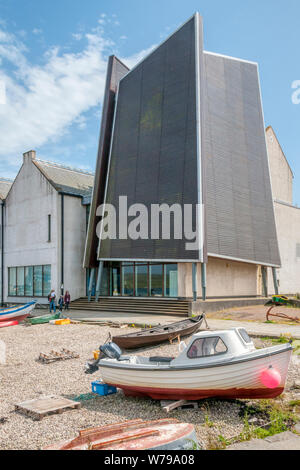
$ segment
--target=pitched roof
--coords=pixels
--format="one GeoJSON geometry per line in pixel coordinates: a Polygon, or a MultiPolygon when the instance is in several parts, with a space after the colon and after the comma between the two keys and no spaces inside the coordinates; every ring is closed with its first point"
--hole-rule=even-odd
{"type": "Polygon", "coordinates": [[[0,178],[0,199],[3,200],[5,199],[9,191],[11,186],[12,186],[13,180],[8,179],[4,178],[0,178]]]}
{"type": "Polygon", "coordinates": [[[94,182],[94,174],[82,170],[68,167],[52,162],[36,159],[31,160],[53,186],[56,190],[76,196],[86,196],[91,194],[94,182]]]}

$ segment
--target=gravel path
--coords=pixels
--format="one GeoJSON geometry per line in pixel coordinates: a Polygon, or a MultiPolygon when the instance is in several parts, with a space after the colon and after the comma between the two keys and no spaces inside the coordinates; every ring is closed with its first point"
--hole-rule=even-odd
{"type": "MultiPolygon", "coordinates": [[[[14,411],[14,404],[43,395],[55,394],[71,398],[91,392],[90,382],[98,378],[97,374],[91,376],[83,373],[83,364],[92,357],[92,351],[105,341],[109,331],[113,334],[123,334],[133,329],[114,329],[92,325],[75,324],[64,326],[55,326],[46,324],[27,327],[22,325],[9,328],[3,328],[0,332],[0,339],[6,343],[7,351],[7,365],[0,365],[0,418],[7,417],[9,421],[0,425],[0,449],[38,449],[64,439],[76,436],[79,429],[119,422],[135,418],[154,419],[166,417],[157,401],[124,397],[121,391],[114,395],[94,398],[83,402],[80,410],[67,411],[59,415],[50,415],[39,422],[14,411]],[[42,364],[36,361],[40,352],[48,352],[52,349],[59,350],[63,347],[79,353],[81,358],[47,364],[42,364]]],[[[187,409],[172,412],[171,416],[185,422],[194,423],[199,440],[203,447],[209,447],[212,439],[220,434],[227,439],[236,435],[243,430],[243,423],[239,415],[240,405],[235,402],[212,400],[203,400],[200,410],[187,409]]],[[[139,354],[150,355],[176,355],[179,346],[166,344],[139,354]]],[[[298,378],[299,364],[293,363],[289,373],[289,383],[298,378]]]]}

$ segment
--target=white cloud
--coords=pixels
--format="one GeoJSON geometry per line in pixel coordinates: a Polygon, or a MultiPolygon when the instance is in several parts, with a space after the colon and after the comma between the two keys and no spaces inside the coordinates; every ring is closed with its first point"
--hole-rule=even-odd
{"type": "Polygon", "coordinates": [[[42,29],[38,28],[34,28],[32,31],[33,34],[37,35],[42,34],[42,29]]]}
{"type": "MultiPolygon", "coordinates": [[[[108,56],[112,51],[113,44],[110,40],[106,39],[100,29],[96,29],[91,33],[81,37],[85,39],[85,46],[80,52],[72,53],[61,52],[58,47],[50,48],[44,56],[44,65],[36,65],[27,60],[27,50],[24,44],[19,42],[15,36],[0,30],[0,58],[5,66],[9,62],[11,71],[5,73],[3,66],[0,72],[0,81],[5,82],[6,94],[6,104],[0,106],[0,149],[1,171],[5,166],[5,161],[8,166],[19,165],[21,154],[29,148],[37,148],[49,142],[58,142],[61,136],[65,134],[73,123],[83,130],[86,125],[84,113],[101,102],[104,89],[108,56]]],[[[130,68],[136,64],[145,54],[149,53],[153,47],[123,59],[130,68]]]]}

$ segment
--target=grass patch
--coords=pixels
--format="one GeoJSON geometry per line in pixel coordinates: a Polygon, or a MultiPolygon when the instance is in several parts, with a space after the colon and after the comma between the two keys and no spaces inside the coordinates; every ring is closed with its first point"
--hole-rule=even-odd
{"type": "MultiPolygon", "coordinates": [[[[277,338],[267,337],[261,337],[261,340],[264,341],[269,341],[273,343],[275,345],[279,344],[283,344],[288,343],[288,342],[293,339],[290,336],[286,335],[279,335],[281,336],[277,338]]],[[[268,322],[271,323],[273,322],[268,322]]]]}

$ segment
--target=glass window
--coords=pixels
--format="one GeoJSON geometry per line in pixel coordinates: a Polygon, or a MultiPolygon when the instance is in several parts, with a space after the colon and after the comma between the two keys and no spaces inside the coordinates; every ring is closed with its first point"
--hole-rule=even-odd
{"type": "Polygon", "coordinates": [[[11,296],[16,296],[17,292],[16,273],[16,268],[14,267],[10,268],[9,269],[9,284],[8,295],[11,296]]]}
{"type": "Polygon", "coordinates": [[[34,274],[33,278],[34,290],[34,296],[41,296],[43,295],[42,282],[42,266],[34,266],[34,274]]]}
{"type": "Polygon", "coordinates": [[[150,264],[149,267],[149,295],[152,296],[162,296],[163,292],[163,265],[154,265],[150,264]]]}
{"type": "Polygon", "coordinates": [[[33,296],[33,267],[31,266],[27,267],[25,267],[25,296],[33,296]]]}
{"type": "Polygon", "coordinates": [[[164,267],[164,295],[168,297],[177,297],[178,295],[178,291],[177,270],[177,264],[166,264],[164,267]]]}
{"type": "Polygon", "coordinates": [[[47,265],[43,266],[43,296],[48,296],[51,290],[51,265],[47,265]]]}
{"type": "Polygon", "coordinates": [[[238,330],[238,331],[245,343],[249,343],[248,344],[252,342],[246,330],[241,328],[239,329],[238,330]]]}
{"type": "Polygon", "coordinates": [[[100,293],[101,296],[108,296],[109,294],[109,269],[107,266],[103,266],[102,276],[101,280],[100,293]]]}
{"type": "Polygon", "coordinates": [[[127,296],[133,296],[134,294],[134,265],[135,264],[132,263],[125,265],[122,266],[122,295],[127,296]]]}
{"type": "Polygon", "coordinates": [[[193,358],[198,358],[211,356],[215,355],[224,354],[227,350],[226,346],[220,337],[208,337],[204,338],[200,338],[195,340],[189,349],[187,356],[192,359],[193,358]]]}
{"type": "Polygon", "coordinates": [[[148,296],[148,265],[146,264],[136,262],[135,265],[135,295],[144,297],[148,296]]]}
{"type": "Polygon", "coordinates": [[[24,296],[24,267],[17,267],[17,296],[24,296]]]}

